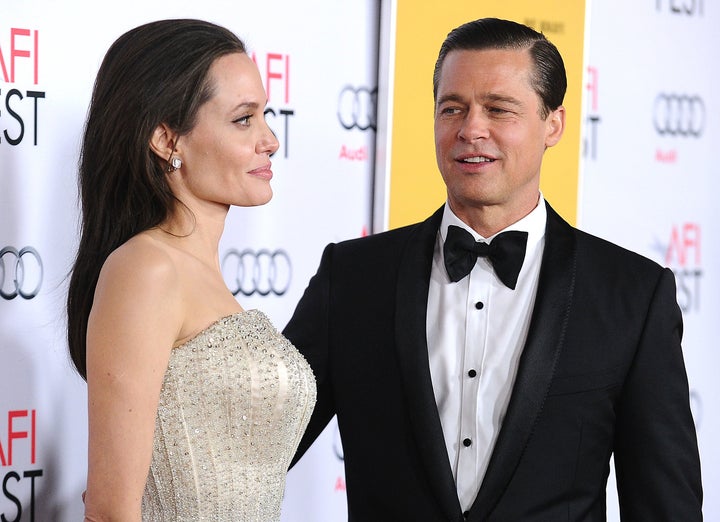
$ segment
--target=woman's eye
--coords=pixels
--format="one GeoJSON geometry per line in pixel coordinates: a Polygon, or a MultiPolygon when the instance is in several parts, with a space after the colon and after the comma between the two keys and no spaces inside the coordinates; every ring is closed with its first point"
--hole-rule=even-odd
{"type": "Polygon", "coordinates": [[[237,123],[244,126],[249,126],[250,122],[251,115],[247,115],[233,120],[233,123],[237,123]]]}

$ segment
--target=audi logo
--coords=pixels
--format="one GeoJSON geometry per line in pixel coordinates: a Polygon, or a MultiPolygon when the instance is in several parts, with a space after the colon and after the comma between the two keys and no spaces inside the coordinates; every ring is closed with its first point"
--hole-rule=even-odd
{"type": "Polygon", "coordinates": [[[38,295],[41,287],[44,273],[42,259],[35,248],[27,246],[19,250],[13,247],[7,246],[0,249],[0,297],[6,300],[11,300],[19,296],[24,299],[32,299],[38,295]]]}
{"type": "Polygon", "coordinates": [[[377,88],[371,89],[364,87],[355,87],[347,85],[341,90],[339,96],[337,113],[338,119],[343,128],[349,130],[356,128],[362,131],[369,129],[376,130],[377,88]]]}
{"type": "Polygon", "coordinates": [[[699,95],[669,94],[661,93],[655,99],[653,111],[653,121],[654,127],[658,134],[663,135],[689,137],[687,136],[698,137],[702,135],[706,121],[706,112],[703,100],[699,95]]]}
{"type": "Polygon", "coordinates": [[[221,267],[226,284],[235,297],[239,294],[248,297],[254,295],[267,296],[271,294],[278,296],[284,295],[289,288],[292,274],[292,267],[289,255],[282,249],[272,251],[268,249],[262,249],[258,251],[247,249],[240,251],[231,248],[222,258],[221,267]]]}

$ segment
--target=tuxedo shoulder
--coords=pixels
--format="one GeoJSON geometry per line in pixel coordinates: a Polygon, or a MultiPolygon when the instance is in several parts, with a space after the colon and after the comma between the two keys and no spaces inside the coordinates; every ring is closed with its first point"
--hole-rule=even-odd
{"type": "Polygon", "coordinates": [[[552,243],[551,251],[567,254],[573,252],[579,265],[583,270],[599,272],[600,276],[616,273],[623,273],[633,277],[640,275],[647,277],[658,277],[666,269],[655,261],[643,255],[605,239],[574,227],[566,221],[547,202],[548,220],[546,246],[552,243]]]}
{"type": "Polygon", "coordinates": [[[416,223],[398,228],[373,234],[368,236],[338,242],[335,246],[336,252],[346,253],[365,252],[371,252],[376,253],[396,251],[402,250],[407,241],[412,237],[423,223],[416,223]]]}
{"type": "Polygon", "coordinates": [[[626,270],[647,272],[659,272],[665,269],[659,263],[643,255],[605,239],[578,229],[576,229],[577,245],[578,255],[601,265],[620,265],[626,270]]]}

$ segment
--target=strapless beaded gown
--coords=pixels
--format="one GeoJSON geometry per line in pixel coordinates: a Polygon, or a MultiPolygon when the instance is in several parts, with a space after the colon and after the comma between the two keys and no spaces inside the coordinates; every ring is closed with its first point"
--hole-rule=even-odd
{"type": "Polygon", "coordinates": [[[287,469],[310,417],[316,398],[315,380],[309,365],[289,341],[280,334],[261,311],[249,310],[220,319],[186,343],[172,350],[161,393],[156,421],[152,462],[142,502],[143,521],[164,522],[210,521],[214,522],[279,521],[287,469]]]}

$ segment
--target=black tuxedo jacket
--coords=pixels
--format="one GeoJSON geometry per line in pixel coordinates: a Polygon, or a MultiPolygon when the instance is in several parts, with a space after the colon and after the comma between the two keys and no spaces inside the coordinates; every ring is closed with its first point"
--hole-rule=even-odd
{"type": "Polygon", "coordinates": [[[442,208],[425,222],[360,239],[330,245],[284,333],[310,362],[318,382],[318,402],[295,459],[299,458],[336,413],[344,452],[349,520],[367,522],[394,521],[597,521],[606,520],[606,489],[610,456],[614,454],[621,512],[624,521],[701,521],[702,490],[696,436],[689,406],[688,386],[681,349],[682,321],[672,272],[647,259],[571,227],[548,206],[547,229],[537,297],[509,406],[478,496],[469,512],[461,512],[431,383],[426,336],[426,307],[433,249],[442,215],[442,208]]]}

